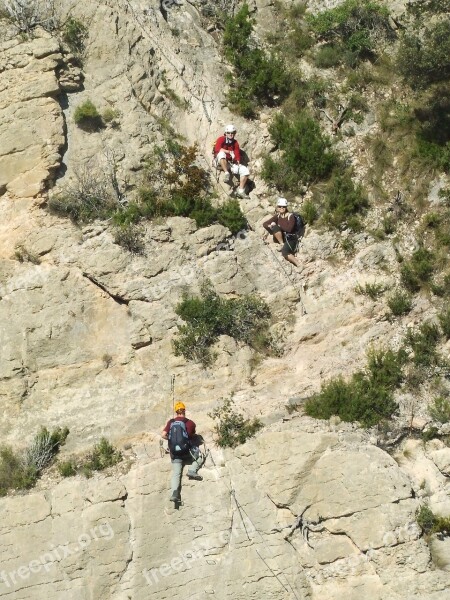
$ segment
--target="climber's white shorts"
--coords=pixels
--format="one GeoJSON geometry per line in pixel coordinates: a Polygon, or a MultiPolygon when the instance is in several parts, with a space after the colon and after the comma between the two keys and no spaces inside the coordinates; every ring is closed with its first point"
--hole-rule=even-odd
{"type": "MultiPolygon", "coordinates": [[[[250,171],[249,170],[246,166],[239,164],[230,164],[230,168],[231,172],[235,175],[239,175],[240,177],[244,176],[248,176],[250,175],[250,171]]],[[[227,155],[222,151],[221,151],[217,154],[216,159],[216,166],[219,167],[220,165],[220,160],[224,158],[227,159],[227,155]]]]}

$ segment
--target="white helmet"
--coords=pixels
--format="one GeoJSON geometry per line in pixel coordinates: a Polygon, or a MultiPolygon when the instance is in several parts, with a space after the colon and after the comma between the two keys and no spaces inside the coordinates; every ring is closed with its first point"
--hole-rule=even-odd
{"type": "Polygon", "coordinates": [[[232,124],[227,124],[225,128],[225,133],[236,133],[236,127],[232,124]]]}
{"type": "Polygon", "coordinates": [[[279,197],[277,201],[276,207],[286,207],[288,206],[288,202],[285,198],[279,197]]]}

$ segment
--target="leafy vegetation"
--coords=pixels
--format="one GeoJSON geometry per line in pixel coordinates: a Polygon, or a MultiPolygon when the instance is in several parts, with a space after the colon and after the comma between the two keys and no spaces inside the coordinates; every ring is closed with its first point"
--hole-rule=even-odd
{"type": "Polygon", "coordinates": [[[74,122],[81,128],[87,131],[98,131],[103,126],[103,122],[101,116],[96,107],[90,99],[87,99],[75,109],[74,116],[74,122]]]}
{"type": "Polygon", "coordinates": [[[392,40],[394,35],[389,23],[389,14],[387,9],[382,5],[371,0],[347,0],[334,8],[319,12],[317,15],[308,15],[307,20],[316,39],[324,44],[316,56],[316,61],[319,57],[319,66],[326,67],[323,63],[325,53],[328,57],[329,66],[334,66],[342,63],[354,68],[361,60],[368,59],[373,60],[377,55],[377,51],[381,44],[387,40],[392,40]]]}
{"type": "Polygon", "coordinates": [[[153,161],[148,163],[145,173],[143,184],[139,191],[138,201],[129,204],[127,208],[117,213],[114,217],[116,224],[136,223],[143,218],[148,218],[174,216],[183,216],[193,218],[199,227],[204,227],[216,222],[220,223],[229,228],[233,235],[246,227],[246,220],[236,199],[230,199],[220,207],[216,208],[212,205],[209,193],[210,180],[209,173],[196,163],[198,150],[196,146],[186,147],[176,143],[169,144],[166,152],[161,148],[157,149],[153,161]]]}
{"type": "Polygon", "coordinates": [[[72,17],[70,17],[65,23],[63,28],[62,37],[63,41],[74,54],[80,54],[84,51],[85,41],[88,35],[88,30],[82,22],[72,17]]]}
{"type": "Polygon", "coordinates": [[[144,254],[144,245],[143,240],[144,230],[140,225],[136,225],[132,223],[125,223],[115,227],[113,235],[115,243],[119,245],[131,253],[140,255],[144,254]]]}
{"type": "Polygon", "coordinates": [[[139,225],[141,221],[158,217],[181,216],[193,218],[199,227],[204,227],[216,222],[228,227],[233,235],[247,228],[247,222],[236,199],[229,199],[219,207],[212,206],[210,191],[210,174],[196,163],[197,146],[186,147],[171,141],[166,148],[157,148],[153,160],[146,165],[143,184],[138,191],[137,199],[128,203],[123,202],[124,196],[117,175],[117,168],[112,159],[106,168],[88,166],[75,174],[75,178],[65,188],[49,200],[48,205],[51,212],[69,217],[77,223],[83,223],[98,219],[112,219],[115,227],[113,233],[116,242],[131,252],[139,254],[143,253],[143,228],[139,225]]]}
{"type": "Polygon", "coordinates": [[[117,464],[123,459],[122,453],[118,450],[103,436],[89,454],[81,460],[77,461],[73,458],[66,461],[63,461],[58,464],[58,470],[63,477],[69,477],[81,473],[87,477],[91,477],[94,471],[101,471],[117,464]]]}
{"type": "Polygon", "coordinates": [[[300,184],[306,185],[327,178],[338,162],[337,156],[331,148],[331,140],[323,134],[317,121],[312,118],[303,112],[292,118],[288,118],[282,114],[277,114],[269,129],[273,141],[280,150],[279,158],[266,157],[264,162],[262,175],[265,180],[275,185],[279,190],[284,191],[296,190],[300,184]]]}
{"type": "Polygon", "coordinates": [[[358,294],[365,295],[374,301],[375,301],[386,291],[386,287],[384,284],[376,283],[367,283],[363,286],[359,285],[354,289],[358,294]]]}
{"type": "Polygon", "coordinates": [[[447,306],[445,309],[438,314],[438,318],[441,328],[443,334],[446,340],[450,339],[450,307],[447,306]]]}
{"type": "Polygon", "coordinates": [[[223,50],[225,58],[233,65],[234,73],[230,78],[230,88],[228,94],[230,109],[247,118],[254,118],[259,108],[265,105],[270,106],[276,106],[287,96],[290,90],[291,83],[285,67],[282,61],[274,55],[268,55],[252,40],[253,22],[250,16],[248,4],[244,4],[235,16],[228,19],[225,25],[223,37],[223,50]]]}
{"type": "Polygon", "coordinates": [[[178,326],[178,335],[173,344],[176,356],[183,355],[186,360],[199,362],[205,367],[211,365],[215,358],[210,348],[220,335],[228,335],[239,341],[249,345],[259,351],[271,352],[271,341],[268,331],[270,320],[270,311],[266,303],[257,296],[248,295],[235,299],[229,299],[221,298],[213,289],[209,282],[202,285],[200,296],[193,296],[185,294],[175,310],[176,314],[181,317],[186,324],[178,326]]]}
{"type": "Polygon", "coordinates": [[[50,465],[60,448],[64,444],[69,433],[68,429],[57,428],[50,433],[46,428],[42,428],[34,438],[31,444],[21,453],[15,453],[9,446],[3,446],[0,450],[0,496],[4,496],[12,489],[28,489],[34,486],[43,469],[50,465]]]}
{"type": "Polygon", "coordinates": [[[450,401],[448,397],[438,396],[440,397],[435,398],[433,402],[429,407],[428,411],[433,420],[443,424],[450,422],[450,401]]]}
{"type": "Polygon", "coordinates": [[[400,270],[402,282],[409,292],[415,292],[419,291],[423,285],[429,281],[433,273],[434,267],[434,254],[430,251],[423,247],[419,247],[412,255],[411,259],[403,263],[400,270]]]}
{"type": "Polygon", "coordinates": [[[250,419],[245,419],[244,416],[235,409],[233,400],[230,398],[223,401],[221,406],[213,413],[208,414],[209,417],[217,421],[214,427],[214,431],[216,435],[216,441],[219,447],[229,447],[233,448],[244,443],[248,439],[254,436],[263,426],[260,420],[256,418],[250,419]]]}
{"type": "Polygon", "coordinates": [[[428,536],[437,533],[446,536],[450,535],[450,517],[441,517],[434,514],[431,510],[428,505],[423,505],[416,511],[416,521],[423,531],[424,534],[428,536]]]}
{"type": "Polygon", "coordinates": [[[387,302],[389,308],[393,316],[401,316],[407,314],[411,311],[412,307],[412,299],[410,295],[406,292],[400,289],[397,289],[388,297],[387,302]]]}
{"type": "Polygon", "coordinates": [[[414,354],[413,359],[414,364],[426,367],[439,364],[439,356],[437,352],[437,345],[440,339],[440,333],[439,328],[435,323],[429,322],[424,322],[416,329],[408,329],[405,341],[406,347],[410,348],[414,354]]]}
{"type": "Polygon", "coordinates": [[[357,232],[361,227],[359,217],[365,210],[368,206],[368,200],[365,192],[360,184],[355,184],[352,179],[350,173],[346,172],[341,175],[336,175],[332,178],[325,191],[325,210],[323,218],[326,223],[336,228],[348,227],[357,232]]]}
{"type": "Polygon", "coordinates": [[[398,408],[393,396],[394,390],[399,387],[403,379],[403,367],[406,361],[406,355],[403,350],[396,352],[389,350],[373,350],[369,352],[366,370],[354,373],[348,382],[341,377],[335,378],[324,384],[320,392],[308,399],[305,403],[305,412],[309,416],[326,420],[335,414],[345,421],[357,421],[366,427],[373,426],[383,419],[389,418],[398,408]]]}

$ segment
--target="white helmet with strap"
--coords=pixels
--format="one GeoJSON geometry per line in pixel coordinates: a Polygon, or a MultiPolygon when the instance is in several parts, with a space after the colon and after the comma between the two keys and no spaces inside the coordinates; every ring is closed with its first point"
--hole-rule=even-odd
{"type": "Polygon", "coordinates": [[[227,133],[236,133],[236,128],[233,124],[229,124],[227,125],[226,126],[224,132],[227,133]]]}
{"type": "Polygon", "coordinates": [[[288,206],[288,202],[286,199],[286,198],[279,197],[277,201],[276,207],[286,207],[288,206]]]}

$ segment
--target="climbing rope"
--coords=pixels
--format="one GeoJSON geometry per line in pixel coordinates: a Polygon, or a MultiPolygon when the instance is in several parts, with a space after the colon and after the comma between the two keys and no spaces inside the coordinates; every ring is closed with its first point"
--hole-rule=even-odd
{"type": "MultiPolygon", "coordinates": [[[[266,540],[262,534],[257,528],[247,513],[238,500],[235,489],[230,482],[229,486],[225,480],[224,483],[235,503],[237,511],[240,517],[247,538],[255,547],[255,551],[257,555],[280,584],[286,593],[291,593],[296,600],[301,600],[298,595],[289,582],[286,575],[282,573],[287,583],[284,583],[281,579],[280,574],[276,573],[259,551],[255,544],[254,540],[250,535],[246,524],[249,523],[254,531],[258,534],[264,544],[266,544],[266,540]]],[[[223,478],[222,477],[214,460],[212,453],[209,449],[208,454],[219,478],[223,478]]],[[[292,546],[288,539],[287,542],[292,546]]]]}

